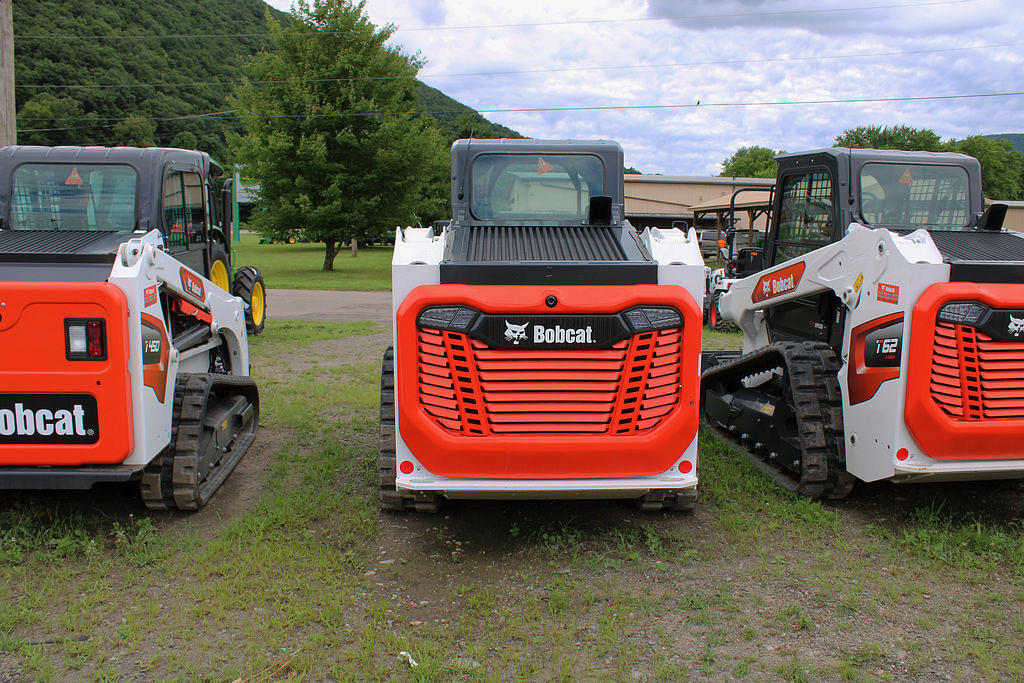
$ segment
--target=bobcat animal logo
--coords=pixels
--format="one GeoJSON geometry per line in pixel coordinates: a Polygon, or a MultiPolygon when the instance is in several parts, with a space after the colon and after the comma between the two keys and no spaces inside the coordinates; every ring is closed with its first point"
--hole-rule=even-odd
{"type": "Polygon", "coordinates": [[[528,324],[516,325],[510,323],[506,320],[505,322],[506,326],[505,337],[506,341],[510,341],[514,344],[518,345],[520,341],[526,340],[526,328],[528,324]]]}
{"type": "Polygon", "coordinates": [[[771,294],[771,284],[769,280],[765,280],[762,284],[762,287],[764,295],[767,296],[771,294]]]}
{"type": "Polygon", "coordinates": [[[1024,336],[1024,317],[1016,318],[1011,314],[1009,318],[1008,332],[1016,337],[1024,336]]]}

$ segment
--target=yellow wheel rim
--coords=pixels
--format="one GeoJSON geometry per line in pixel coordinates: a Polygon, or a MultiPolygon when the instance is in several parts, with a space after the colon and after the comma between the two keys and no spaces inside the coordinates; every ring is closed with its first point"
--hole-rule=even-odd
{"type": "Polygon", "coordinates": [[[263,323],[265,312],[265,296],[262,283],[256,281],[253,288],[250,305],[252,321],[254,326],[258,327],[263,323]]]}
{"type": "Polygon", "coordinates": [[[230,291],[230,280],[226,266],[222,260],[215,260],[211,267],[210,280],[219,287],[226,291],[230,291]]]}

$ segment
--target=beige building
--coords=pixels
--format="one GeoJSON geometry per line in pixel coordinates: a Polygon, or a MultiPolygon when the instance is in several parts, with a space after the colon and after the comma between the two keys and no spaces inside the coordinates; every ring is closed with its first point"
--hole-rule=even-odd
{"type": "MultiPolygon", "coordinates": [[[[706,227],[715,227],[717,215],[709,213],[700,214],[701,205],[724,201],[726,208],[733,192],[740,187],[755,187],[767,190],[774,184],[774,179],[760,178],[683,176],[641,175],[626,174],[625,179],[625,212],[632,224],[639,228],[647,226],[670,227],[674,221],[685,221],[688,226],[694,225],[694,207],[697,207],[700,224],[706,227]]],[[[747,227],[747,211],[737,211],[738,226],[747,227]]],[[[740,198],[749,199],[749,193],[743,193],[740,198]]]]}

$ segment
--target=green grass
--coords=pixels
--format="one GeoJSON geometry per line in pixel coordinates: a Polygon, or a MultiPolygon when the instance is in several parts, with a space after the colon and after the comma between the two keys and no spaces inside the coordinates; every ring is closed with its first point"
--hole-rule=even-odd
{"type": "Polygon", "coordinates": [[[857,496],[839,504],[801,499],[775,486],[726,443],[707,432],[700,437],[702,496],[694,515],[643,515],[617,503],[461,503],[436,516],[383,515],[377,511],[374,485],[379,360],[348,355],[348,349],[382,330],[372,323],[323,323],[270,320],[266,332],[252,343],[255,372],[261,388],[263,436],[277,439],[252,504],[224,515],[145,512],[128,489],[69,496],[28,494],[4,497],[0,517],[0,637],[0,674],[15,666],[25,679],[282,679],[484,679],[781,678],[789,680],[931,677],[934,666],[958,678],[1014,679],[1024,677],[1024,577],[1020,570],[1024,534],[1016,523],[978,523],[944,514],[940,505],[925,509],[860,510],[857,496]],[[414,670],[398,655],[409,651],[419,664],[414,670]]]}
{"type": "Polygon", "coordinates": [[[334,270],[330,272],[322,271],[325,245],[318,243],[275,244],[259,244],[259,235],[246,233],[241,235],[241,242],[233,245],[235,266],[254,265],[262,271],[268,288],[293,289],[380,291],[390,290],[391,284],[391,270],[392,248],[379,246],[373,247],[359,247],[358,256],[352,257],[350,248],[343,248],[334,260],[334,270]]]}

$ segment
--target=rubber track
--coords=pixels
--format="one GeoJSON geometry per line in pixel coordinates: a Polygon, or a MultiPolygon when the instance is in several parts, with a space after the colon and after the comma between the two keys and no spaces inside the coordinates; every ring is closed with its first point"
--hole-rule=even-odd
{"type": "Polygon", "coordinates": [[[177,437],[178,419],[181,409],[182,400],[188,375],[182,375],[177,378],[172,403],[172,428],[169,446],[147,465],[140,484],[140,491],[143,502],[149,510],[167,510],[175,507],[171,483],[173,472],[174,445],[177,437]]]}
{"type": "Polygon", "coordinates": [[[741,387],[743,378],[783,367],[788,383],[786,400],[793,408],[801,441],[802,463],[799,480],[791,471],[769,462],[758,454],[753,453],[728,430],[715,425],[722,434],[745,450],[755,465],[787,489],[814,498],[844,498],[852,489],[855,480],[845,469],[845,453],[841,394],[837,376],[841,366],[830,346],[819,342],[780,342],[743,356],[736,360],[709,369],[702,377],[702,385],[706,388],[719,381],[726,387],[724,393],[729,393],[741,387]]]}
{"type": "MultiPolygon", "coordinates": [[[[207,410],[212,389],[225,387],[243,390],[254,388],[255,382],[248,377],[217,374],[187,373],[179,376],[175,385],[170,446],[147,467],[140,488],[144,504],[150,509],[163,510],[174,508],[182,510],[197,510],[207,502],[233,470],[255,438],[255,427],[246,434],[241,434],[232,444],[231,450],[216,464],[206,478],[200,481],[198,474],[199,466],[199,450],[204,428],[202,423],[207,410]]],[[[252,419],[254,424],[258,424],[258,405],[252,419]]]]}
{"type": "Polygon", "coordinates": [[[252,417],[253,427],[248,434],[241,434],[232,442],[230,451],[226,452],[203,480],[199,476],[199,450],[204,429],[202,422],[206,414],[212,390],[226,387],[242,390],[254,388],[256,383],[249,377],[197,373],[185,376],[185,383],[175,445],[172,480],[174,501],[177,508],[183,510],[196,510],[203,506],[216,491],[241,459],[254,439],[258,422],[258,405],[253,407],[257,410],[252,417]]]}
{"type": "Polygon", "coordinates": [[[378,454],[378,492],[381,510],[400,511],[414,510],[418,512],[437,512],[440,507],[440,496],[433,494],[419,494],[412,496],[400,494],[396,489],[396,428],[394,366],[394,347],[388,347],[382,360],[379,425],[380,431],[378,454]]]}

